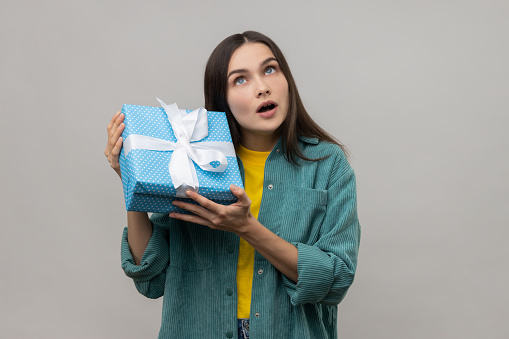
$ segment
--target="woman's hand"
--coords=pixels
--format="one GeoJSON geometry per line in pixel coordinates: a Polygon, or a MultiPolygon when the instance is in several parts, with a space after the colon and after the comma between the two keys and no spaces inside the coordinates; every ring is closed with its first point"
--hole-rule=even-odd
{"type": "Polygon", "coordinates": [[[124,113],[123,115],[119,110],[112,118],[110,122],[107,127],[108,137],[106,148],[104,153],[108,160],[111,166],[120,177],[121,177],[120,167],[119,162],[119,156],[122,146],[123,141],[121,135],[124,129],[125,125],[123,122],[124,118],[124,113]]]}
{"type": "Polygon", "coordinates": [[[251,201],[243,189],[231,184],[230,189],[234,195],[238,198],[238,201],[228,206],[221,205],[213,202],[197,193],[190,191],[186,192],[187,196],[202,205],[201,206],[181,201],[173,201],[174,205],[194,213],[194,215],[190,215],[177,213],[171,213],[170,217],[207,226],[213,229],[217,229],[232,232],[240,235],[246,231],[250,221],[255,220],[254,216],[250,212],[251,201]]]}
{"type": "Polygon", "coordinates": [[[281,238],[262,225],[250,212],[251,201],[243,189],[231,184],[230,189],[238,199],[236,203],[226,206],[217,204],[202,196],[194,192],[188,191],[186,194],[192,199],[200,204],[200,206],[180,201],[173,201],[174,205],[187,210],[197,215],[191,215],[176,213],[171,213],[170,217],[190,222],[204,225],[214,229],[232,232],[238,235],[248,242],[252,247],[264,257],[282,273],[297,284],[298,278],[298,272],[297,268],[298,258],[298,250],[294,245],[281,238]]]}

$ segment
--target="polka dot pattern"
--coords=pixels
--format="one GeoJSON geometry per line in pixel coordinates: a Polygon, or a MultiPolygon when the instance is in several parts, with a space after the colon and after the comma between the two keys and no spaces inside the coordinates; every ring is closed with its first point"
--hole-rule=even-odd
{"type": "MultiPolygon", "coordinates": [[[[124,122],[126,127],[122,135],[124,139],[131,134],[140,134],[174,142],[177,141],[167,117],[166,113],[162,107],[154,107],[131,105],[124,105],[122,111],[125,115],[124,122]]],[[[225,113],[208,111],[207,113],[209,128],[209,135],[200,141],[223,141],[232,142],[230,133],[225,113]]],[[[188,113],[192,110],[180,110],[188,113]]]]}
{"type": "MultiPolygon", "coordinates": [[[[172,205],[172,200],[181,200],[195,203],[191,199],[176,198],[176,189],[173,185],[169,172],[168,165],[173,151],[154,151],[138,149],[133,149],[126,158],[122,148],[119,161],[121,169],[126,209],[130,211],[140,211],[164,213],[175,211],[183,213],[189,213],[172,205]]],[[[177,141],[163,108],[132,105],[123,105],[122,112],[125,116],[124,120],[125,128],[122,136],[124,140],[131,134],[140,134],[175,142],[177,141]]],[[[234,184],[243,187],[236,157],[227,157],[228,163],[227,169],[223,172],[208,172],[195,165],[197,175],[200,185],[198,193],[220,204],[227,205],[237,201],[236,197],[232,194],[229,188],[230,184],[234,184]]],[[[232,141],[225,113],[208,111],[209,135],[200,141],[232,141]]],[[[187,114],[192,111],[186,110],[187,114]]]]}

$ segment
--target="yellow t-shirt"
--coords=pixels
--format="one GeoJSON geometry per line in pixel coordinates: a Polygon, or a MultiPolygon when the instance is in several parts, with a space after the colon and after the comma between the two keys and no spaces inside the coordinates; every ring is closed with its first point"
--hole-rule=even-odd
{"type": "MultiPolygon", "coordinates": [[[[265,162],[270,152],[261,152],[249,150],[240,145],[236,151],[244,166],[245,182],[245,191],[251,201],[250,211],[257,219],[262,198],[265,162]]],[[[254,248],[241,238],[240,243],[237,270],[237,318],[250,318],[250,311],[252,287],[254,264],[254,248]]]]}

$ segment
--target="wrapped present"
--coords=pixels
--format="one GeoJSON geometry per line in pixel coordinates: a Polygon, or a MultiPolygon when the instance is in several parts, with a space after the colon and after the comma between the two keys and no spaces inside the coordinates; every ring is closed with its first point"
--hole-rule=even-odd
{"type": "Polygon", "coordinates": [[[225,113],[208,111],[202,108],[191,111],[178,109],[177,104],[167,105],[158,99],[162,107],[152,107],[132,105],[123,105],[122,112],[124,116],[123,147],[119,159],[127,211],[139,211],[168,213],[174,211],[185,213],[187,212],[171,204],[175,199],[194,202],[185,195],[186,190],[192,190],[217,203],[227,205],[238,200],[230,191],[230,184],[243,187],[236,156],[225,113]]]}

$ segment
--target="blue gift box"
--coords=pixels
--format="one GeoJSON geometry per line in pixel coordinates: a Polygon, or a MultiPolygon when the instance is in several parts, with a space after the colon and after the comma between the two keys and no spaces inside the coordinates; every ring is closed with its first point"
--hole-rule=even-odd
{"type": "MultiPolygon", "coordinates": [[[[177,151],[152,147],[140,146],[140,143],[130,143],[135,137],[148,139],[152,143],[166,143],[178,147],[177,135],[181,135],[180,129],[171,126],[169,119],[170,115],[168,108],[131,105],[123,105],[122,110],[125,126],[122,136],[124,143],[119,159],[127,211],[137,211],[167,213],[175,211],[185,213],[187,212],[171,204],[175,200],[182,200],[195,203],[191,199],[182,197],[184,184],[178,191],[170,174],[170,163],[172,156],[176,157],[177,151]]],[[[195,184],[199,183],[198,188],[194,190],[203,196],[219,204],[228,205],[238,200],[230,191],[230,184],[243,187],[242,181],[225,113],[202,110],[206,117],[205,130],[208,123],[208,135],[199,140],[188,142],[187,147],[202,147],[207,144],[209,148],[226,145],[229,151],[231,145],[231,151],[224,154],[228,165],[223,161],[221,166],[226,170],[213,172],[203,169],[192,160],[173,162],[171,166],[184,167],[189,162],[188,169],[194,167],[195,184]]],[[[208,152],[204,156],[208,159],[208,154],[217,152],[206,148],[199,152],[208,152]]],[[[179,110],[183,117],[196,111],[179,110]]],[[[211,161],[209,167],[218,167],[219,161],[211,161]]]]}

